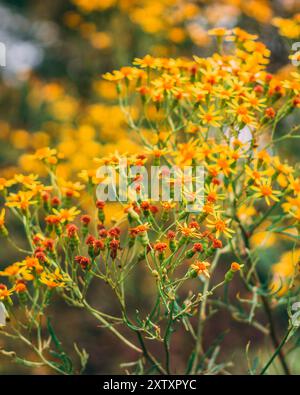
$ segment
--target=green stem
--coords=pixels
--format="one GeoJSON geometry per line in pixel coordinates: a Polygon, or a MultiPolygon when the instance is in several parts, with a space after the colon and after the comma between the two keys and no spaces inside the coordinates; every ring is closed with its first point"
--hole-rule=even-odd
{"type": "Polygon", "coordinates": [[[285,335],[280,343],[272,356],[268,362],[262,370],[260,374],[260,375],[264,375],[275,359],[281,353],[282,349],[286,342],[292,329],[292,327],[288,329],[285,335]]]}

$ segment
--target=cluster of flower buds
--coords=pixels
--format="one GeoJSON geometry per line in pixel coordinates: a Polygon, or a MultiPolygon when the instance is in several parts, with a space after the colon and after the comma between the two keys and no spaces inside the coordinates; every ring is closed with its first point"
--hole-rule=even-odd
{"type": "Polygon", "coordinates": [[[114,227],[108,231],[108,239],[110,251],[110,255],[113,260],[116,259],[117,255],[117,252],[120,248],[120,242],[119,238],[120,238],[121,231],[119,227],[114,227]]]}
{"type": "Polygon", "coordinates": [[[70,246],[71,251],[75,251],[79,244],[78,229],[79,228],[75,225],[73,224],[68,224],[66,228],[68,242],[69,248],[70,246]]]}
{"type": "Polygon", "coordinates": [[[151,215],[149,214],[155,215],[158,211],[158,210],[157,206],[151,204],[147,201],[142,201],[140,204],[140,206],[145,217],[148,218],[150,215],[150,222],[151,220],[151,215]]]}
{"type": "Polygon", "coordinates": [[[37,258],[40,264],[43,265],[48,262],[48,259],[46,254],[45,253],[45,248],[43,247],[37,247],[34,252],[35,259],[36,258],[37,258]]]}
{"type": "Polygon", "coordinates": [[[161,242],[158,242],[154,245],[154,249],[157,253],[158,251],[158,257],[160,262],[162,263],[164,261],[165,257],[165,252],[167,248],[168,247],[166,243],[161,242]]]}
{"type": "Polygon", "coordinates": [[[101,239],[96,239],[94,236],[90,235],[86,238],[86,240],[85,242],[88,247],[88,253],[91,258],[94,259],[98,256],[99,256],[101,251],[105,249],[105,244],[103,240],[101,239]]]}
{"type": "Polygon", "coordinates": [[[46,212],[49,213],[51,212],[53,208],[57,208],[61,205],[61,201],[58,196],[51,197],[50,193],[48,192],[43,192],[41,196],[43,204],[43,207],[46,212]]]}
{"type": "Polygon", "coordinates": [[[52,214],[46,216],[45,219],[47,227],[46,226],[46,231],[49,235],[54,230],[57,235],[60,236],[62,235],[63,231],[61,224],[61,220],[60,216],[52,214]]]}
{"type": "Polygon", "coordinates": [[[89,258],[82,256],[76,256],[75,258],[75,262],[79,264],[83,270],[85,270],[89,269],[89,268],[91,264],[91,262],[89,258]]]}

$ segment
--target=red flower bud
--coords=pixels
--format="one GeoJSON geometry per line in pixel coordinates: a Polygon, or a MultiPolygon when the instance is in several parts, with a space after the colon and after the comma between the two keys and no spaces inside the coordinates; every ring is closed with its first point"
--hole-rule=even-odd
{"type": "Polygon", "coordinates": [[[85,215],[81,216],[80,220],[83,224],[87,226],[91,221],[91,217],[88,215],[85,215]]]}
{"type": "Polygon", "coordinates": [[[271,107],[270,107],[265,110],[265,114],[267,118],[272,119],[276,116],[276,114],[275,110],[271,107]]]}
{"type": "Polygon", "coordinates": [[[60,199],[59,198],[55,196],[55,197],[52,198],[51,202],[52,206],[56,207],[60,205],[61,203],[60,199]]]}
{"type": "Polygon", "coordinates": [[[201,243],[195,243],[193,246],[193,251],[196,252],[201,252],[203,251],[203,247],[201,243]]]}
{"type": "Polygon", "coordinates": [[[79,264],[83,270],[87,269],[90,264],[90,259],[86,257],[82,256],[76,256],[75,258],[75,262],[79,264]]]}
{"type": "Polygon", "coordinates": [[[114,237],[119,238],[121,231],[119,227],[115,227],[111,229],[108,232],[108,233],[110,237],[114,237]]]}
{"type": "Polygon", "coordinates": [[[105,206],[105,202],[103,201],[98,201],[96,202],[96,206],[99,210],[103,210],[104,206],[105,206]]]}
{"type": "Polygon", "coordinates": [[[218,248],[222,248],[222,241],[218,239],[214,239],[213,242],[213,248],[217,249],[218,248]]]}
{"type": "Polygon", "coordinates": [[[157,252],[162,253],[167,249],[167,244],[162,242],[159,242],[155,244],[154,247],[155,251],[159,251],[157,252]]]}
{"type": "Polygon", "coordinates": [[[78,229],[76,225],[72,224],[68,224],[66,228],[67,231],[67,235],[70,239],[71,238],[77,235],[77,233],[78,229]]]}
{"type": "Polygon", "coordinates": [[[86,245],[91,246],[93,246],[96,240],[94,236],[90,235],[86,238],[85,244],[86,242],[86,245]]]}
{"type": "Polygon", "coordinates": [[[98,231],[100,232],[98,232],[100,237],[102,238],[106,238],[108,234],[107,230],[103,228],[98,231]]]}
{"type": "Polygon", "coordinates": [[[170,230],[169,230],[167,234],[167,238],[170,239],[170,240],[175,238],[176,234],[174,231],[170,230]]]}

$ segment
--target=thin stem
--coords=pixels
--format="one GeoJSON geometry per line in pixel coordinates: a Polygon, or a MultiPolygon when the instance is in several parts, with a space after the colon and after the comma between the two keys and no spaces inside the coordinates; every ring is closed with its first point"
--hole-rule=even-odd
{"type": "MultiPolygon", "coordinates": [[[[286,342],[292,329],[292,327],[288,329],[288,330],[280,343],[272,356],[268,362],[262,370],[260,374],[260,375],[264,375],[275,359],[278,356],[282,353],[282,349],[286,342]]],[[[291,373],[286,373],[289,374],[291,373]]]]}

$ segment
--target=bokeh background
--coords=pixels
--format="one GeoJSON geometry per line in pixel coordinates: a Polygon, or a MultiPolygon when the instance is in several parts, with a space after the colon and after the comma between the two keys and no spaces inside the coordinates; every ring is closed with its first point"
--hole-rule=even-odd
{"type": "MultiPolygon", "coordinates": [[[[214,52],[215,42],[207,33],[208,29],[218,26],[233,27],[237,26],[259,35],[261,39],[272,51],[270,71],[284,75],[292,67],[288,58],[290,51],[291,41],[280,36],[271,21],[276,16],[290,18],[300,11],[300,0],[84,0],[51,0],[35,1],[25,0],[5,1],[0,2],[0,41],[6,45],[6,67],[0,67],[0,177],[10,177],[19,172],[35,172],[37,164],[31,161],[30,154],[38,148],[46,146],[57,147],[65,156],[65,161],[59,165],[59,175],[68,178],[76,178],[79,172],[93,164],[92,159],[115,151],[124,152],[135,152],[139,149],[138,144],[129,134],[122,114],[118,107],[114,85],[100,78],[103,73],[130,64],[135,57],[142,57],[148,53],[155,56],[205,56],[214,52]]],[[[90,355],[86,373],[96,374],[125,372],[120,366],[121,362],[132,360],[134,355],[98,326],[86,313],[67,307],[61,302],[56,303],[53,322],[67,349],[75,342],[86,348],[90,355]]],[[[240,373],[246,369],[245,352],[247,341],[251,340],[252,353],[270,355],[268,344],[258,332],[242,324],[233,324],[226,312],[222,311],[211,320],[207,328],[207,344],[214,340],[220,332],[224,331],[223,350],[219,358],[234,361],[235,365],[229,369],[232,373],[240,373]]],[[[280,240],[262,232],[256,240],[252,240],[261,250],[262,267],[279,262],[285,263],[292,259],[284,251],[280,240]]],[[[147,286],[147,278],[138,272],[132,283],[129,299],[135,307],[137,299],[146,304],[151,292],[147,286]]],[[[173,353],[175,364],[179,371],[191,345],[183,342],[179,331],[175,336],[173,353]]],[[[112,296],[107,288],[98,286],[93,289],[92,298],[95,305],[108,306],[113,313],[115,308],[112,296]]],[[[0,373],[49,373],[45,370],[34,370],[13,365],[6,359],[0,356],[0,373]]],[[[286,143],[279,148],[280,153],[294,164],[299,157],[299,145],[286,143]]],[[[2,244],[0,252],[0,265],[4,266],[19,258],[8,246],[2,244]]],[[[297,371],[299,355],[296,349],[289,357],[293,363],[293,370],[297,371]]],[[[280,310],[277,319],[279,332],[286,319],[285,312],[280,310]]],[[[14,237],[22,244],[22,235],[17,225],[13,226],[14,237]]],[[[288,125],[282,124],[278,133],[283,133],[288,125]]],[[[286,121],[292,125],[298,120],[293,118],[286,121]]],[[[0,348],[5,342],[0,337],[0,348]]],[[[19,353],[28,352],[20,348],[19,353]]]]}

